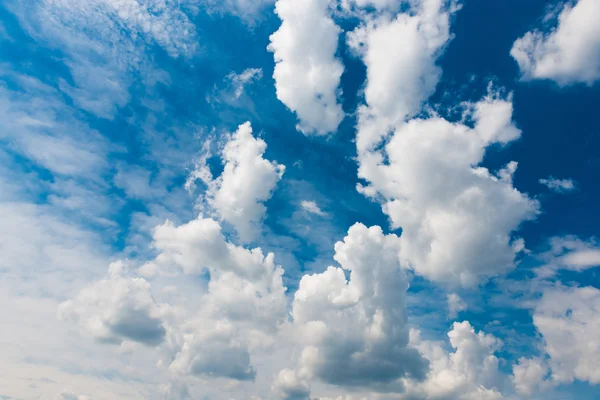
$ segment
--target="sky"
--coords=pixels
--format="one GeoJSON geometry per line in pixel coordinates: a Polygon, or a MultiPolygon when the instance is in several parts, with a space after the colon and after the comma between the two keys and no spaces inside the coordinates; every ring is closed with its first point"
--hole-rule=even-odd
{"type": "Polygon", "coordinates": [[[597,230],[600,223],[600,134],[597,116],[600,94],[600,3],[596,0],[561,1],[407,0],[5,0],[0,1],[0,354],[0,399],[87,400],[247,400],[591,400],[600,398],[600,241],[597,230]]]}

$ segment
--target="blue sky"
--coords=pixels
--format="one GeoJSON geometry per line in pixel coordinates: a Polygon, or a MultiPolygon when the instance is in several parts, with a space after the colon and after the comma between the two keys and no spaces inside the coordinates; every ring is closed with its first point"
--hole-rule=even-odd
{"type": "Polygon", "coordinates": [[[600,102],[600,34],[593,17],[600,12],[597,1],[376,0],[92,0],[0,1],[0,214],[0,310],[4,328],[0,334],[0,399],[319,399],[323,400],[394,399],[595,399],[599,397],[600,245],[597,238],[600,166],[597,109],[600,102]]]}

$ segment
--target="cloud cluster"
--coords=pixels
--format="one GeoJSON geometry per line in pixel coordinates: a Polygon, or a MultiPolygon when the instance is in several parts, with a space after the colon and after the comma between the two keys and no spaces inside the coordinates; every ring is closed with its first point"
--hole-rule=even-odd
{"type": "Polygon", "coordinates": [[[338,88],[344,67],[336,57],[340,29],[329,15],[330,0],[277,0],[276,11],[282,23],[278,31],[271,35],[268,49],[273,52],[276,64],[273,77],[275,81],[277,98],[298,115],[299,122],[297,128],[305,134],[315,133],[322,135],[335,131],[344,117],[344,113],[338,101],[338,88]]]}
{"type": "MultiPolygon", "coordinates": [[[[359,123],[356,141],[359,155],[373,148],[387,135],[392,127],[419,112],[424,101],[433,93],[441,76],[441,69],[435,64],[451,37],[450,32],[450,18],[456,8],[443,0],[411,1],[411,10],[394,15],[386,12],[373,16],[367,14],[363,23],[347,36],[348,45],[363,61],[367,68],[367,79],[365,89],[366,104],[358,109],[359,123]]],[[[392,2],[372,2],[381,6],[392,2]]]]}
{"type": "MultiPolygon", "coordinates": [[[[566,1],[559,14],[557,25],[547,32],[538,30],[528,32],[522,37],[515,41],[510,54],[517,62],[521,71],[523,80],[546,79],[551,80],[562,86],[579,83],[583,83],[590,86],[600,79],[600,29],[595,18],[600,12],[600,4],[595,0],[580,0],[575,3],[566,1]]],[[[545,19],[556,19],[550,13],[545,19]]]]}
{"type": "Polygon", "coordinates": [[[487,146],[494,144],[505,144],[520,137],[520,131],[512,122],[512,103],[490,92],[483,100],[471,105],[464,118],[472,120],[472,127],[465,123],[453,123],[438,117],[411,120],[397,127],[382,150],[365,153],[360,158],[359,176],[369,181],[369,186],[359,188],[365,195],[382,199],[384,209],[394,226],[403,228],[400,254],[404,264],[424,276],[434,281],[467,286],[475,284],[488,277],[503,273],[513,268],[515,255],[522,248],[512,235],[522,222],[537,216],[538,203],[513,187],[511,178],[517,163],[512,163],[495,175],[481,165],[487,146]]]}
{"type": "Polygon", "coordinates": [[[253,380],[257,374],[251,359],[251,350],[271,346],[280,325],[285,321],[287,300],[282,279],[283,269],[274,263],[274,256],[271,252],[265,256],[259,248],[249,250],[228,242],[221,232],[221,227],[215,220],[199,218],[178,227],[169,222],[155,228],[153,245],[159,253],[155,259],[141,267],[139,272],[152,280],[162,276],[174,276],[181,271],[198,279],[207,272],[209,276],[205,291],[194,304],[188,304],[189,298],[175,298],[163,303],[154,300],[150,284],[145,278],[124,276],[122,262],[111,264],[108,278],[94,283],[60,306],[59,315],[64,319],[78,323],[88,335],[101,342],[118,344],[128,341],[159,347],[165,356],[161,364],[178,376],[192,375],[240,380],[253,380]]]}
{"type": "Polygon", "coordinates": [[[274,256],[271,252],[265,256],[259,248],[249,250],[226,241],[217,222],[211,219],[198,219],[180,226],[167,223],[156,228],[154,235],[154,245],[161,252],[153,263],[142,268],[146,272],[151,272],[155,268],[168,271],[174,267],[179,268],[187,274],[198,275],[208,272],[210,276],[206,293],[199,304],[187,311],[179,329],[181,334],[178,344],[179,351],[170,365],[170,369],[180,374],[206,375],[241,380],[254,379],[256,372],[251,363],[249,351],[253,348],[271,345],[270,336],[276,333],[278,326],[285,320],[287,300],[282,280],[283,270],[274,263],[274,256]]]}
{"type": "Polygon", "coordinates": [[[188,180],[187,186],[190,187],[196,179],[201,179],[208,187],[204,197],[209,206],[215,211],[220,218],[234,226],[238,233],[241,240],[245,242],[252,241],[260,230],[260,225],[266,213],[266,209],[263,203],[271,197],[278,181],[282,178],[285,171],[285,166],[262,158],[267,146],[263,139],[253,137],[251,124],[248,122],[239,126],[236,132],[229,137],[221,153],[224,168],[222,174],[214,180],[205,158],[200,161],[188,180]]]}
{"type": "Polygon", "coordinates": [[[74,298],[63,303],[59,307],[58,314],[61,319],[76,322],[93,338],[103,343],[120,344],[127,340],[141,343],[151,346],[159,345],[165,338],[166,330],[161,319],[163,313],[152,297],[150,290],[150,284],[142,278],[131,278],[123,276],[125,265],[121,261],[110,264],[108,278],[97,282],[81,291],[74,298]]]}
{"type": "Polygon", "coordinates": [[[495,354],[502,347],[502,342],[493,336],[480,331],[476,332],[469,322],[455,322],[448,336],[453,352],[446,352],[442,343],[422,339],[420,333],[415,330],[411,331],[411,342],[430,363],[430,370],[426,380],[422,382],[407,381],[405,399],[417,398],[440,399],[475,400],[494,400],[503,398],[502,392],[504,388],[503,377],[499,369],[499,360],[495,354]]]}
{"type": "Polygon", "coordinates": [[[365,90],[365,104],[360,106],[356,141],[359,165],[359,177],[367,181],[367,186],[359,185],[359,191],[381,202],[394,227],[402,228],[400,257],[405,266],[434,281],[467,286],[476,284],[488,277],[505,272],[513,267],[515,255],[521,247],[512,235],[522,222],[535,217],[539,205],[513,187],[511,178],[517,163],[511,163],[496,175],[480,166],[487,147],[497,143],[503,145],[519,138],[521,132],[512,121],[512,101],[492,91],[480,102],[463,105],[465,109],[462,122],[451,122],[435,115],[426,118],[410,119],[421,110],[424,101],[434,92],[442,71],[435,63],[450,39],[449,29],[451,16],[459,8],[454,4],[439,0],[410,2],[410,9],[393,16],[387,11],[366,17],[366,21],[349,35],[348,43],[362,59],[367,67],[367,80],[365,90]]]}
{"type": "MultiPolygon", "coordinates": [[[[436,63],[451,39],[450,23],[458,2],[442,0],[277,0],[276,11],[283,24],[270,38],[276,64],[274,76],[278,98],[297,115],[303,134],[335,132],[344,117],[339,97],[343,65],[336,55],[340,31],[332,16],[347,10],[358,23],[346,37],[348,46],[366,65],[364,103],[358,107],[356,144],[360,193],[378,202],[400,236],[356,222],[334,249],[337,265],[311,271],[306,263],[299,283],[286,276],[261,233],[268,203],[282,178],[286,167],[266,158],[266,141],[254,136],[249,121],[223,139],[219,154],[224,170],[215,178],[208,142],[186,185],[189,190],[200,179],[206,188],[200,199],[201,215],[164,221],[164,211],[156,211],[168,190],[153,180],[164,172],[106,160],[114,146],[72,115],[78,109],[108,122],[129,99],[127,75],[144,61],[140,45],[158,47],[173,59],[194,54],[196,29],[187,13],[216,4],[212,1],[130,0],[44,0],[31,8],[37,18],[47,18],[36,36],[62,45],[71,79],[58,82],[61,91],[24,76],[10,76],[10,83],[0,86],[0,117],[4,122],[0,163],[14,155],[25,158],[36,168],[27,179],[7,183],[12,164],[0,169],[2,288],[10,288],[10,295],[1,294],[3,320],[14,321],[16,312],[42,304],[19,297],[23,304],[6,311],[14,291],[29,296],[43,285],[53,311],[59,299],[58,318],[78,328],[86,345],[97,341],[112,356],[154,366],[143,370],[133,363],[109,364],[98,375],[127,371],[101,392],[98,378],[88,392],[100,398],[231,398],[306,400],[317,395],[322,400],[394,399],[493,400],[523,396],[577,380],[599,385],[600,290],[593,287],[568,287],[544,281],[532,302],[533,324],[541,335],[541,356],[518,358],[511,377],[501,370],[502,339],[475,329],[477,322],[454,322],[444,341],[431,340],[436,333],[414,325],[422,316],[410,320],[406,304],[420,295],[408,292],[412,272],[441,287],[474,286],[512,270],[525,242],[517,236],[520,225],[538,215],[539,203],[514,187],[515,161],[495,172],[482,166],[489,147],[507,146],[522,135],[514,121],[512,97],[491,88],[483,100],[456,105],[457,119],[444,118],[423,106],[436,89],[442,72],[436,63]],[[78,210],[88,224],[114,225],[109,212],[120,203],[107,195],[98,201],[91,195],[104,190],[121,190],[150,210],[146,226],[163,219],[152,231],[150,251],[133,255],[134,260],[112,262],[107,275],[98,276],[99,259],[107,259],[98,236],[61,220],[63,210],[78,210]],[[52,177],[43,183],[51,190],[32,192],[29,205],[20,199],[38,177],[37,169],[52,177]],[[299,286],[288,294],[284,279],[299,286]],[[43,197],[47,205],[33,204],[43,197]]],[[[512,49],[526,79],[548,78],[564,85],[581,81],[590,85],[598,79],[598,28],[589,21],[598,7],[591,0],[581,0],[560,12],[558,27],[550,33],[530,32],[512,49]]],[[[600,245],[568,236],[552,239],[550,251],[537,256],[543,263],[533,281],[558,278],[558,271],[582,272],[600,266],[600,245]]],[[[338,211],[323,197],[302,194],[293,203],[308,222],[320,221],[338,211]]],[[[263,76],[261,68],[227,76],[235,99],[244,95],[244,86],[263,76]]],[[[253,13],[271,1],[228,0],[218,7],[253,13]]],[[[445,296],[450,319],[468,307],[457,293],[445,296]]],[[[539,181],[555,192],[573,190],[573,181],[550,178],[539,181]]],[[[315,243],[325,236],[317,223],[306,230],[315,243]]],[[[62,390],[54,399],[88,399],[62,390]]],[[[1,333],[0,342],[16,337],[17,333],[1,333]]],[[[35,331],[25,343],[40,342],[35,331]]],[[[67,382],[68,373],[52,371],[67,382]]],[[[88,382],[78,381],[75,394],[88,382]]],[[[45,382],[55,392],[57,382],[45,382]]],[[[48,379],[36,370],[38,381],[48,379]]],[[[44,326],[37,318],[31,326],[44,326]]]]}
{"type": "MultiPolygon", "coordinates": [[[[409,376],[418,379],[424,378],[427,370],[427,363],[417,351],[409,346],[409,331],[404,303],[408,282],[398,260],[399,238],[394,234],[384,235],[380,227],[368,228],[360,223],[350,228],[346,237],[335,245],[335,260],[342,266],[338,268],[332,266],[322,273],[303,276],[295,295],[292,310],[295,334],[302,347],[297,369],[298,379],[318,380],[335,385],[349,387],[371,387],[378,392],[401,389],[398,379],[409,376]]],[[[285,372],[280,379],[291,382],[292,372],[285,372]]]]}

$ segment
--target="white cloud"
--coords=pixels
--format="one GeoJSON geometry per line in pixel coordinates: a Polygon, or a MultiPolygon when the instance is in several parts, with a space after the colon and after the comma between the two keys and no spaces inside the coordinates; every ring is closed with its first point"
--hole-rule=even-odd
{"type": "Polygon", "coordinates": [[[76,285],[101,275],[105,259],[106,251],[98,234],[85,229],[70,221],[64,221],[61,215],[54,208],[24,203],[9,202],[0,204],[0,216],[3,222],[0,227],[0,239],[3,256],[0,260],[0,267],[3,271],[3,283],[14,287],[20,294],[34,296],[43,295],[54,299],[71,294],[76,285]]]}
{"type": "Polygon", "coordinates": [[[0,86],[0,118],[6,126],[0,134],[0,140],[5,141],[10,148],[26,157],[36,164],[57,175],[81,177],[91,180],[97,180],[96,176],[109,166],[104,157],[110,153],[112,146],[100,134],[74,118],[74,110],[62,103],[60,92],[31,77],[16,74],[10,77],[15,79],[21,90],[9,90],[4,84],[0,86]]]}
{"type": "MultiPolygon", "coordinates": [[[[168,222],[156,228],[153,243],[159,255],[138,270],[149,280],[126,273],[126,264],[118,261],[110,265],[109,276],[85,287],[71,299],[59,305],[59,315],[62,319],[75,322],[82,331],[101,343],[120,344],[122,351],[145,352],[140,347],[133,346],[133,342],[156,348],[156,352],[146,352],[151,357],[158,357],[158,364],[163,373],[153,382],[162,383],[169,376],[179,379],[224,379],[228,381],[254,381],[258,371],[253,362],[253,354],[263,353],[275,345],[280,326],[285,322],[287,311],[287,300],[282,280],[283,269],[275,264],[272,252],[265,256],[260,249],[247,250],[226,241],[216,220],[201,218],[180,226],[168,222]],[[186,272],[188,278],[178,278],[179,271],[186,272]],[[177,284],[175,291],[170,283],[177,284]],[[202,277],[206,271],[208,278],[202,277]]],[[[174,381],[160,386],[166,399],[175,394],[183,399],[191,395],[186,386],[174,381]]]]}
{"type": "Polygon", "coordinates": [[[223,220],[229,223],[235,227],[242,241],[252,241],[260,231],[262,221],[266,213],[266,208],[263,203],[271,197],[278,181],[282,178],[286,166],[262,158],[267,146],[262,139],[253,137],[251,126],[249,122],[239,126],[237,131],[231,135],[222,151],[222,160],[224,164],[224,169],[221,175],[213,180],[209,170],[205,163],[206,158],[202,159],[190,176],[187,186],[190,187],[195,179],[202,179],[209,186],[205,195],[206,201],[219,216],[223,220]]]}
{"type": "Polygon", "coordinates": [[[549,372],[548,368],[544,360],[535,358],[529,359],[521,356],[517,364],[513,365],[513,383],[517,392],[520,394],[529,396],[548,387],[548,382],[545,380],[549,372]]]}
{"type": "Polygon", "coordinates": [[[255,81],[262,79],[263,75],[263,72],[261,68],[249,68],[238,74],[232,72],[226,77],[232,84],[234,88],[234,98],[237,99],[243,95],[245,87],[255,81]]]}
{"type": "Polygon", "coordinates": [[[447,296],[448,310],[448,314],[449,318],[456,318],[459,313],[467,309],[467,305],[460,296],[455,293],[452,293],[447,296]]]}
{"type": "Polygon", "coordinates": [[[299,379],[295,371],[288,369],[284,369],[279,372],[272,388],[272,390],[277,397],[282,400],[308,400],[310,395],[310,387],[307,382],[299,379]]]}
{"type": "Polygon", "coordinates": [[[584,83],[591,86],[595,82],[600,79],[600,27],[597,23],[597,16],[600,12],[600,3],[596,0],[578,0],[575,4],[571,2],[566,2],[558,17],[558,25],[548,32],[537,30],[528,32],[514,43],[511,54],[518,63],[524,80],[543,79],[553,80],[561,86],[579,83],[584,83]]]}
{"type": "Polygon", "coordinates": [[[195,27],[183,10],[179,1],[165,0],[152,0],[141,2],[134,0],[94,0],[82,2],[75,0],[44,0],[39,7],[39,12],[56,22],[75,28],[85,28],[101,36],[105,41],[109,42],[140,39],[149,43],[156,43],[162,47],[172,56],[189,53],[194,50],[196,42],[195,27]],[[123,32],[127,35],[127,39],[119,37],[123,32]]]}
{"type": "Polygon", "coordinates": [[[85,110],[101,118],[112,119],[119,109],[127,104],[130,100],[130,96],[128,90],[128,83],[118,68],[106,68],[106,66],[99,66],[84,59],[81,59],[76,62],[68,62],[74,82],[72,85],[61,79],[59,86],[62,91],[71,97],[78,108],[85,110]]]}
{"type": "Polygon", "coordinates": [[[424,119],[412,119],[422,108],[424,102],[435,90],[442,73],[436,62],[450,40],[450,18],[458,9],[457,3],[438,0],[411,1],[408,9],[392,17],[387,2],[372,2],[383,11],[374,14],[366,14],[364,23],[348,36],[348,43],[367,65],[366,104],[358,108],[359,120],[356,140],[359,165],[359,177],[367,181],[369,185],[357,187],[364,194],[381,202],[394,227],[402,228],[400,257],[405,266],[434,281],[449,284],[474,285],[491,276],[503,273],[514,267],[515,254],[523,248],[523,242],[511,236],[523,221],[534,218],[539,204],[513,188],[512,177],[517,165],[513,161],[495,175],[480,165],[487,147],[493,144],[506,144],[519,138],[521,132],[512,122],[513,103],[489,89],[490,94],[478,103],[462,105],[466,108],[462,123],[452,123],[434,115],[424,119]]]}
{"type": "Polygon", "coordinates": [[[598,335],[600,328],[600,290],[592,287],[570,288],[559,286],[546,290],[535,310],[533,320],[536,327],[543,336],[544,344],[544,349],[549,358],[548,363],[552,373],[551,378],[554,383],[569,383],[576,379],[594,384],[600,384],[600,372],[597,367],[600,356],[600,339],[598,335]]]}
{"type": "Polygon", "coordinates": [[[469,322],[455,322],[452,329],[448,335],[453,352],[449,353],[445,351],[442,343],[421,339],[419,331],[411,330],[411,344],[417,348],[430,363],[430,370],[426,380],[422,382],[406,381],[406,395],[400,398],[412,399],[417,398],[440,399],[475,400],[502,399],[502,375],[499,370],[499,360],[494,353],[500,349],[502,342],[493,336],[482,332],[476,332],[469,322]]]}
{"type": "Polygon", "coordinates": [[[556,179],[550,176],[549,178],[545,179],[539,179],[539,183],[547,187],[551,190],[558,193],[564,193],[572,191],[575,189],[575,182],[571,179],[556,179]]]}
{"type": "Polygon", "coordinates": [[[0,268],[3,272],[0,282],[0,318],[8,329],[0,329],[0,346],[3,357],[0,361],[2,394],[14,398],[39,398],[51,400],[53,395],[68,390],[75,393],[84,393],[96,399],[149,399],[145,390],[152,391],[152,379],[159,380],[152,367],[152,360],[144,352],[134,359],[116,354],[116,350],[96,347],[69,329],[70,325],[59,322],[55,314],[60,301],[77,294],[77,290],[102,277],[106,271],[108,250],[103,243],[101,235],[78,225],[70,218],[66,218],[55,207],[13,202],[0,204],[0,216],[4,222],[0,230],[0,268]],[[117,371],[121,374],[119,380],[107,380],[106,376],[117,371]]]}
{"type": "Polygon", "coordinates": [[[600,266],[600,246],[597,241],[593,238],[587,241],[582,240],[574,236],[568,236],[564,237],[555,237],[550,240],[550,249],[538,257],[546,263],[537,269],[536,272],[540,277],[548,277],[553,276],[558,270],[568,270],[580,272],[592,268],[600,266]]]}
{"type": "MultiPolygon", "coordinates": [[[[365,90],[366,105],[359,107],[359,124],[357,136],[357,147],[360,154],[376,146],[392,126],[417,113],[426,99],[433,93],[441,76],[441,70],[435,63],[450,39],[450,17],[455,8],[448,8],[443,0],[425,0],[412,3],[412,13],[401,13],[393,18],[387,13],[373,17],[367,16],[366,21],[354,31],[348,34],[348,44],[361,57],[367,68],[367,80],[365,90]]],[[[384,5],[390,2],[384,2],[375,2],[384,5]]]]}
{"type": "Polygon", "coordinates": [[[427,365],[417,351],[408,346],[409,335],[404,304],[408,282],[398,262],[399,238],[394,235],[384,235],[380,227],[369,228],[359,223],[350,228],[344,241],[336,243],[334,259],[340,264],[341,268],[331,266],[323,273],[304,276],[295,295],[292,310],[296,340],[303,346],[297,371],[299,379],[309,379],[346,387],[371,387],[378,391],[399,390],[397,379],[408,375],[417,379],[425,377],[427,365]],[[349,271],[349,281],[345,278],[349,271]]]}
{"type": "Polygon", "coordinates": [[[303,200],[300,205],[301,205],[302,209],[308,212],[309,213],[321,216],[323,216],[327,215],[326,213],[322,211],[315,201],[303,200]]]}
{"type": "Polygon", "coordinates": [[[335,57],[340,29],[330,17],[330,0],[278,0],[276,4],[276,12],[282,21],[281,28],[270,37],[269,50],[273,52],[276,63],[274,74],[278,99],[298,115],[299,123],[297,128],[305,134],[315,133],[322,135],[335,131],[344,117],[342,108],[337,99],[340,78],[344,69],[342,63],[335,57]]]}
{"type": "Polygon", "coordinates": [[[521,132],[512,122],[512,103],[491,93],[480,102],[468,105],[465,117],[473,121],[472,127],[462,123],[452,123],[438,117],[411,120],[397,127],[383,150],[365,152],[360,157],[359,176],[369,181],[371,185],[358,188],[367,195],[383,201],[383,210],[389,216],[393,226],[402,228],[400,256],[404,265],[413,269],[417,273],[437,282],[467,286],[477,284],[488,277],[503,273],[513,268],[516,253],[522,249],[522,243],[511,236],[522,222],[537,216],[538,203],[513,188],[511,176],[517,166],[511,163],[496,176],[480,165],[487,147],[495,143],[504,144],[519,138],[521,132]]]}
{"type": "Polygon", "coordinates": [[[181,375],[202,375],[216,377],[225,377],[238,380],[253,380],[257,373],[251,362],[251,350],[271,345],[279,326],[285,320],[287,301],[282,280],[283,268],[274,264],[274,255],[270,253],[264,256],[260,248],[249,250],[232,244],[226,241],[217,222],[211,219],[200,218],[178,227],[168,222],[156,228],[154,235],[154,246],[160,252],[156,259],[141,268],[141,274],[152,275],[164,273],[173,274],[175,269],[181,269],[187,274],[200,275],[208,270],[210,277],[206,293],[198,304],[185,306],[184,317],[179,319],[175,341],[171,343],[173,358],[168,364],[171,371],[181,375]]]}
{"type": "MultiPolygon", "coordinates": [[[[253,364],[254,356],[274,351],[280,326],[286,321],[288,303],[282,281],[283,269],[275,264],[272,252],[264,256],[260,248],[249,250],[227,242],[217,221],[199,218],[177,227],[169,222],[155,228],[153,244],[159,255],[138,270],[145,278],[135,277],[134,273],[127,273],[125,264],[121,262],[110,264],[109,276],[88,285],[58,308],[62,319],[75,322],[83,332],[101,343],[120,344],[120,352],[131,352],[133,358],[143,354],[146,363],[158,360],[159,370],[151,371],[155,377],[148,377],[144,387],[154,394],[142,398],[155,399],[159,391],[164,399],[193,398],[192,392],[183,382],[187,379],[198,379],[192,382],[216,382],[211,387],[201,385],[199,393],[222,394],[237,389],[229,384],[233,381],[254,381],[257,377],[257,367],[253,364]],[[134,346],[133,341],[156,349],[152,352],[146,347],[134,346]],[[179,271],[185,272],[188,277],[179,277],[179,271]]],[[[257,389],[251,386],[238,389],[246,392],[257,389]]]]}
{"type": "Polygon", "coordinates": [[[151,346],[158,346],[165,338],[166,330],[161,319],[163,312],[155,302],[150,292],[150,284],[142,278],[132,278],[124,276],[126,265],[122,262],[115,262],[110,265],[108,278],[96,282],[92,285],[81,290],[74,298],[59,305],[58,314],[61,319],[75,322],[96,340],[106,343],[119,344],[126,340],[134,341],[151,346]]]}

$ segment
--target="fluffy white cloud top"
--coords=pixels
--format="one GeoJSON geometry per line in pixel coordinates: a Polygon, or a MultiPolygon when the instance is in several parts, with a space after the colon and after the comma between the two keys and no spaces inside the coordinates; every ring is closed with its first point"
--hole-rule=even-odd
{"type": "Polygon", "coordinates": [[[394,16],[387,12],[375,15],[367,14],[362,24],[347,36],[348,45],[363,61],[367,68],[367,79],[365,89],[366,104],[358,109],[359,123],[356,141],[359,155],[377,145],[387,135],[392,127],[419,112],[424,101],[433,93],[441,76],[441,69],[435,64],[451,37],[450,32],[450,18],[456,7],[450,6],[443,0],[424,0],[411,2],[412,12],[403,12],[394,16]]]}
{"type": "MultiPolygon", "coordinates": [[[[551,80],[562,86],[578,83],[583,83],[590,86],[600,79],[600,27],[597,21],[597,17],[600,12],[600,3],[596,0],[565,1],[562,11],[558,15],[557,25],[548,31],[535,30],[528,32],[522,37],[515,41],[510,54],[517,62],[521,71],[523,80],[546,79],[551,80]]],[[[552,15],[548,15],[545,19],[555,19],[552,15]]]]}
{"type": "Polygon", "coordinates": [[[296,372],[290,369],[283,369],[278,374],[272,388],[273,393],[281,400],[307,400],[310,395],[310,387],[308,383],[299,379],[296,372]]]}
{"type": "Polygon", "coordinates": [[[476,332],[469,322],[454,322],[448,336],[453,351],[448,353],[441,342],[423,340],[419,332],[415,330],[411,331],[411,342],[425,357],[430,363],[430,370],[426,380],[422,382],[406,380],[406,393],[404,398],[409,399],[420,398],[437,399],[483,400],[503,399],[503,377],[499,369],[500,361],[495,354],[502,347],[502,342],[494,336],[481,332],[476,332]]]}
{"type": "Polygon", "coordinates": [[[480,166],[487,147],[493,144],[506,144],[519,138],[521,132],[512,121],[512,102],[492,92],[479,102],[468,105],[464,118],[472,120],[472,126],[459,122],[451,122],[435,116],[425,119],[414,119],[398,126],[382,150],[364,152],[360,158],[359,176],[370,182],[369,186],[359,188],[364,194],[383,201],[383,209],[395,227],[402,227],[400,256],[404,265],[434,281],[467,286],[476,284],[488,277],[503,273],[513,268],[516,253],[521,250],[521,244],[511,235],[523,222],[537,216],[538,203],[516,189],[512,183],[512,175],[517,167],[515,162],[495,174],[480,166]]]}
{"type": "Polygon", "coordinates": [[[282,23],[278,31],[271,35],[268,49],[273,52],[276,64],[273,76],[275,80],[277,96],[280,101],[297,114],[299,121],[297,128],[305,134],[315,133],[321,135],[336,131],[338,126],[344,117],[344,113],[338,101],[339,84],[344,67],[336,57],[340,29],[330,17],[331,0],[277,0],[276,11],[282,23]]]}
{"type": "Polygon", "coordinates": [[[274,256],[271,252],[265,256],[259,248],[249,250],[228,242],[222,234],[220,224],[212,219],[199,218],[178,227],[168,221],[155,229],[153,244],[159,253],[157,257],[140,268],[139,273],[149,278],[124,276],[122,261],[111,264],[108,278],[98,281],[83,289],[73,298],[60,305],[59,312],[60,317],[77,323],[84,332],[100,342],[120,344],[127,341],[158,347],[161,357],[160,364],[176,376],[200,376],[244,381],[256,378],[256,370],[252,363],[251,354],[253,350],[272,346],[279,327],[285,320],[287,313],[287,300],[282,279],[283,269],[274,263],[274,256]],[[151,287],[151,282],[176,277],[179,270],[200,280],[203,274],[209,273],[208,282],[195,288],[200,294],[190,297],[184,292],[168,296],[151,287]],[[164,300],[154,301],[154,293],[164,300]]]}
{"type": "Polygon", "coordinates": [[[285,171],[285,166],[268,160],[263,157],[267,146],[264,140],[253,137],[251,124],[247,122],[239,126],[235,133],[229,136],[221,153],[224,168],[222,174],[214,180],[206,162],[206,158],[201,159],[196,168],[191,174],[186,185],[191,188],[195,179],[201,179],[208,187],[204,195],[204,199],[220,218],[234,226],[238,233],[241,240],[245,242],[253,240],[260,232],[261,224],[266,212],[265,202],[270,199],[277,185],[285,171]]]}
{"type": "Polygon", "coordinates": [[[441,70],[435,63],[451,39],[450,28],[451,15],[459,8],[456,3],[439,0],[409,2],[409,8],[395,15],[385,6],[382,12],[366,15],[362,24],[348,36],[348,43],[361,58],[367,67],[364,105],[359,107],[356,142],[359,166],[359,176],[369,184],[357,186],[362,193],[382,203],[383,210],[389,217],[394,227],[402,229],[400,256],[403,265],[434,281],[452,285],[470,286],[513,268],[515,255],[522,247],[522,243],[511,235],[522,222],[534,218],[539,204],[514,188],[511,180],[517,164],[512,162],[495,174],[480,166],[488,147],[495,144],[505,145],[519,138],[521,133],[512,121],[513,106],[511,100],[490,89],[488,95],[479,102],[461,105],[466,109],[461,122],[451,122],[434,115],[425,118],[411,119],[422,109],[423,104],[434,91],[441,76],[441,70]]]}
{"type": "Polygon", "coordinates": [[[407,375],[421,380],[426,375],[427,363],[417,351],[409,346],[409,331],[405,306],[405,293],[408,287],[407,279],[398,261],[399,239],[395,234],[385,235],[378,226],[369,228],[359,223],[350,228],[346,237],[335,245],[335,260],[340,264],[340,268],[331,266],[322,273],[304,276],[294,296],[292,310],[295,334],[302,347],[297,372],[300,379],[309,379],[346,387],[371,387],[375,390],[387,391],[399,389],[398,379],[407,375]]]}
{"type": "Polygon", "coordinates": [[[161,309],[155,302],[150,292],[150,284],[142,278],[130,278],[123,275],[126,265],[122,262],[115,262],[110,265],[108,278],[101,280],[82,290],[72,299],[62,303],[59,307],[58,314],[61,319],[73,321],[77,323],[96,340],[106,343],[119,344],[126,340],[142,343],[151,346],[160,345],[165,338],[166,330],[161,319],[162,315],[161,309]]]}
{"type": "Polygon", "coordinates": [[[240,380],[254,379],[256,371],[251,362],[250,353],[252,349],[271,345],[279,325],[285,321],[287,302],[282,278],[283,269],[274,263],[274,256],[271,252],[265,256],[260,248],[249,250],[228,242],[222,234],[220,225],[214,219],[199,218],[186,224],[176,226],[169,222],[157,227],[154,233],[154,245],[160,252],[156,259],[141,268],[141,272],[150,275],[173,272],[173,268],[183,270],[186,274],[199,276],[206,272],[210,274],[207,291],[198,304],[186,306],[177,322],[177,339],[171,343],[176,354],[168,367],[176,373],[222,377],[240,380]]]}

